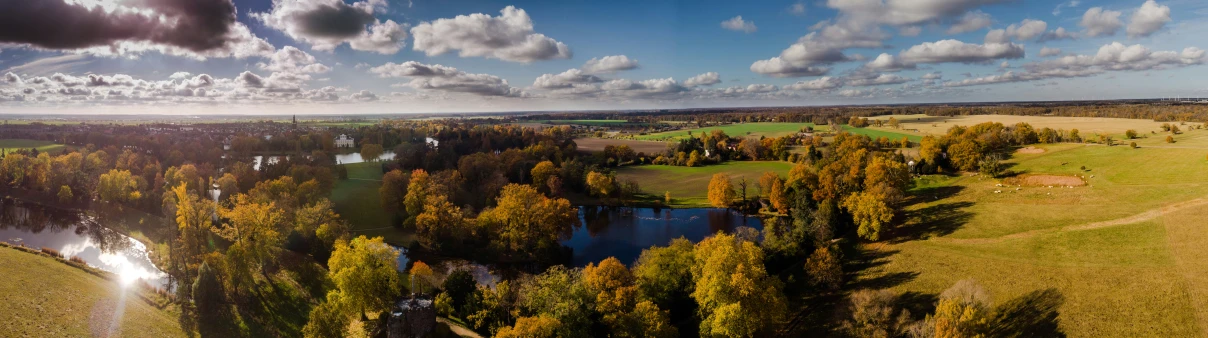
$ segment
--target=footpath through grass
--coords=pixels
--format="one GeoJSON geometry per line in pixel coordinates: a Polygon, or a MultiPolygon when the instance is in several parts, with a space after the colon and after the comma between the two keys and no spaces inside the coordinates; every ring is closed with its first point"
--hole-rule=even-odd
{"type": "Polygon", "coordinates": [[[721,164],[697,167],[654,165],[630,166],[617,169],[617,175],[620,180],[634,179],[638,183],[641,189],[653,199],[662,200],[665,192],[670,192],[672,199],[671,207],[709,207],[708,195],[708,185],[713,175],[719,173],[728,174],[738,190],[737,184],[744,176],[748,181],[747,195],[752,197],[759,193],[757,186],[758,179],[764,172],[773,171],[785,177],[792,167],[792,163],[776,161],[729,161],[721,164]]]}
{"type": "Polygon", "coordinates": [[[10,152],[21,149],[27,149],[34,148],[41,152],[58,151],[68,147],[65,145],[48,141],[25,139],[0,139],[0,150],[6,152],[10,152]]]}
{"type": "Polygon", "coordinates": [[[342,165],[348,169],[348,179],[338,181],[332,191],[331,199],[335,206],[335,210],[344,219],[348,221],[351,227],[351,231],[354,235],[377,236],[383,237],[387,243],[398,246],[408,246],[414,239],[413,233],[392,227],[392,215],[382,208],[379,191],[382,175],[380,162],[366,162],[342,165]]]}
{"type": "Polygon", "coordinates": [[[5,247],[0,247],[0,297],[0,336],[11,337],[186,337],[177,321],[178,313],[160,309],[146,301],[134,289],[124,289],[118,284],[44,256],[28,253],[5,247]]]}

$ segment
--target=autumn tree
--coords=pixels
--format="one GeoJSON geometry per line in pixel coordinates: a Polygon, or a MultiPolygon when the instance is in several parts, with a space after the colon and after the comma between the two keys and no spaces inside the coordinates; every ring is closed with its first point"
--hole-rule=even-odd
{"type": "Polygon", "coordinates": [[[589,292],[596,294],[595,301],[596,310],[602,317],[603,323],[610,328],[614,337],[665,337],[675,334],[666,313],[651,301],[638,301],[634,275],[615,256],[601,261],[599,265],[589,264],[583,271],[583,280],[589,292]]]}
{"type": "Polygon", "coordinates": [[[467,222],[463,217],[461,209],[453,204],[443,195],[429,196],[423,208],[423,212],[414,218],[415,222],[416,234],[420,243],[426,247],[439,250],[452,247],[445,245],[456,243],[467,228],[467,222]]]}
{"type": "Polygon", "coordinates": [[[710,181],[708,189],[708,198],[711,204],[715,207],[729,207],[730,203],[736,198],[736,193],[731,182],[730,177],[722,173],[718,173],[713,175],[710,181]]]}
{"type": "Polygon", "coordinates": [[[828,247],[823,246],[815,250],[806,261],[805,269],[811,282],[815,285],[823,289],[834,290],[838,288],[842,282],[843,275],[841,262],[835,253],[828,247]]]}
{"type": "Polygon", "coordinates": [[[534,317],[522,317],[517,319],[515,325],[502,328],[495,334],[494,338],[549,338],[562,337],[558,334],[562,328],[562,324],[559,320],[546,315],[541,315],[534,317]]]}
{"type": "Polygon", "coordinates": [[[789,197],[782,180],[776,179],[772,184],[769,194],[769,199],[773,207],[779,212],[784,213],[789,211],[789,197]]]}
{"type": "Polygon", "coordinates": [[[548,188],[547,184],[551,178],[556,176],[560,170],[550,161],[543,161],[534,166],[531,171],[531,175],[533,179],[533,184],[538,187],[538,189],[544,190],[548,193],[552,193],[552,191],[544,189],[548,188]]]}
{"type": "Polygon", "coordinates": [[[871,241],[875,241],[879,240],[883,228],[893,219],[894,211],[887,202],[887,197],[882,193],[871,191],[862,191],[846,198],[843,202],[843,206],[851,215],[853,220],[858,226],[857,232],[860,237],[871,241]]]}
{"type": "Polygon", "coordinates": [[[1136,130],[1130,129],[1125,132],[1125,134],[1127,139],[1136,139],[1138,134],[1136,130]]]}
{"type": "Polygon", "coordinates": [[[336,243],[335,250],[328,262],[329,274],[338,291],[340,302],[357,313],[378,313],[388,310],[395,299],[401,295],[400,273],[396,270],[398,251],[385,244],[381,237],[368,238],[360,235],[349,242],[341,241],[336,243]]]}
{"type": "Polygon", "coordinates": [[[435,193],[435,188],[430,176],[427,172],[421,169],[416,169],[411,174],[403,201],[405,209],[408,215],[408,219],[405,223],[413,225],[417,216],[423,212],[429,196],[435,193]]]}
{"type": "Polygon", "coordinates": [[[963,171],[976,171],[978,163],[982,158],[980,147],[975,141],[966,139],[959,142],[949,147],[948,152],[951,163],[955,169],[963,171]]]}
{"type": "Polygon", "coordinates": [[[366,162],[376,162],[383,152],[383,147],[379,144],[370,144],[362,144],[360,154],[362,159],[366,162]]]}
{"type": "Polygon", "coordinates": [[[433,271],[426,263],[416,260],[410,269],[410,280],[415,286],[415,290],[411,290],[414,292],[424,292],[432,287],[435,281],[435,276],[433,271]]]}
{"type": "Polygon", "coordinates": [[[958,282],[948,289],[941,293],[934,317],[935,329],[935,337],[940,338],[979,337],[984,336],[987,332],[991,315],[990,296],[981,286],[971,279],[965,279],[958,282]]]}
{"type": "Polygon", "coordinates": [[[758,183],[758,187],[760,191],[760,196],[766,197],[770,196],[771,188],[774,182],[781,180],[780,176],[774,172],[769,171],[763,173],[760,177],[758,183]]]}
{"type": "Polygon", "coordinates": [[[615,185],[614,178],[610,175],[603,174],[598,172],[592,171],[586,176],[586,182],[592,193],[601,197],[609,197],[615,189],[615,185]]]}
{"type": "Polygon", "coordinates": [[[383,175],[379,193],[383,208],[388,211],[394,213],[402,212],[406,210],[406,206],[404,202],[408,191],[409,181],[409,175],[400,170],[395,169],[383,175]]]}
{"type": "Polygon", "coordinates": [[[122,170],[112,169],[107,173],[99,176],[97,189],[99,200],[106,202],[114,202],[119,203],[131,201],[136,201],[141,198],[141,194],[138,190],[138,184],[129,170],[122,170]]]}
{"type": "Polygon", "coordinates": [[[554,266],[530,280],[525,287],[525,296],[521,297],[520,304],[523,313],[549,316],[561,323],[558,332],[558,337],[589,337],[593,336],[592,330],[595,294],[591,294],[583,280],[582,270],[571,269],[560,266],[554,266]]]}
{"type": "Polygon", "coordinates": [[[578,210],[565,199],[560,198],[552,199],[541,194],[529,185],[510,184],[504,187],[496,201],[496,207],[482,212],[477,219],[479,226],[493,233],[499,239],[491,243],[500,246],[506,252],[516,254],[529,255],[561,247],[559,241],[570,238],[575,227],[579,226],[578,210]]]}
{"type": "Polygon", "coordinates": [[[691,295],[698,305],[701,319],[700,330],[701,336],[720,336],[743,337],[755,336],[779,320],[786,312],[786,304],[779,280],[765,271],[763,250],[756,244],[727,234],[717,234],[698,243],[694,250],[694,263],[691,269],[695,288],[691,295]]]}
{"type": "Polygon", "coordinates": [[[1167,137],[1166,135],[1165,142],[1168,143],[1175,143],[1175,139],[1174,141],[1173,137],[1168,135],[1167,137]]]}
{"type": "Polygon", "coordinates": [[[904,336],[908,328],[910,318],[908,310],[900,309],[894,305],[898,302],[899,296],[890,290],[865,290],[854,291],[849,297],[848,311],[851,317],[842,323],[842,328],[852,337],[891,337],[904,336]]]}

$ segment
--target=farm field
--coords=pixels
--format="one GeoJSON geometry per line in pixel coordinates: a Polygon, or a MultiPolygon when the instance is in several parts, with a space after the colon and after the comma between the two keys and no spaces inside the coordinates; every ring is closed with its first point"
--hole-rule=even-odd
{"type": "Polygon", "coordinates": [[[665,151],[669,143],[662,141],[650,141],[623,139],[587,138],[578,138],[574,140],[577,146],[580,151],[594,152],[603,151],[606,146],[611,145],[616,146],[623,145],[627,145],[632,148],[635,152],[640,152],[648,154],[665,151]]]}
{"type": "Polygon", "coordinates": [[[1133,129],[1143,134],[1147,134],[1151,131],[1160,131],[1161,122],[1155,122],[1151,120],[1115,118],[1087,117],[1029,116],[999,115],[973,115],[948,117],[920,115],[888,115],[874,117],[869,119],[887,120],[892,116],[901,122],[901,129],[916,129],[925,134],[944,134],[953,126],[969,126],[985,122],[998,122],[1008,126],[1021,122],[1027,122],[1037,129],[1045,127],[1064,130],[1078,129],[1083,138],[1097,134],[1106,134],[1116,136],[1118,140],[1128,129],[1133,129]]]}
{"type": "Polygon", "coordinates": [[[348,180],[338,180],[333,189],[331,197],[336,212],[350,224],[350,232],[355,235],[378,236],[384,237],[387,243],[397,246],[408,246],[414,239],[415,234],[392,227],[392,216],[382,208],[378,190],[381,186],[381,179],[383,175],[380,169],[380,163],[363,162],[354,164],[343,164],[348,170],[348,180]]]}
{"type": "Polygon", "coordinates": [[[636,140],[650,140],[671,141],[686,138],[689,132],[693,135],[698,135],[702,132],[709,132],[720,129],[732,137],[748,135],[754,137],[762,136],[771,137],[778,137],[798,132],[803,126],[813,126],[819,129],[825,129],[825,126],[819,127],[811,123],[785,123],[760,122],[756,123],[742,123],[719,126],[681,130],[633,136],[636,140]]]}
{"type": "Polygon", "coordinates": [[[708,207],[709,203],[707,198],[708,184],[714,174],[721,173],[729,175],[734,183],[744,177],[748,179],[747,195],[752,196],[759,194],[757,184],[759,176],[768,171],[773,171],[785,176],[792,167],[793,163],[774,161],[731,161],[720,164],[698,167],[691,167],[656,165],[631,166],[619,168],[616,175],[619,180],[633,179],[637,181],[642,190],[652,198],[662,200],[665,192],[670,192],[673,200],[671,207],[708,207]]]}
{"type": "MultiPolygon", "coordinates": [[[[913,190],[912,205],[905,209],[904,224],[884,242],[861,245],[872,264],[856,269],[853,287],[889,288],[894,290],[934,296],[960,279],[973,278],[991,293],[994,304],[1025,304],[1041,310],[1056,310],[1058,328],[1070,337],[1120,336],[1141,337],[1205,336],[1208,330],[1208,233],[1201,218],[1208,213],[1208,153],[1203,149],[1114,146],[1060,144],[1035,146],[1045,152],[1028,154],[1018,153],[1008,162],[1011,171],[1028,174],[1046,174],[1084,177],[1086,187],[1000,187],[1002,180],[970,176],[924,176],[913,190]]],[[[1208,133],[1193,131],[1181,136],[1187,145],[1203,143],[1208,133]]]]}
{"type": "Polygon", "coordinates": [[[62,144],[58,144],[50,141],[23,139],[0,139],[0,150],[7,152],[22,149],[36,148],[40,152],[57,151],[65,148],[68,146],[62,144]]]}
{"type": "Polygon", "coordinates": [[[871,138],[876,139],[882,137],[886,137],[894,141],[901,140],[904,136],[911,141],[917,143],[921,141],[923,135],[919,133],[910,132],[888,128],[867,127],[863,128],[855,128],[845,125],[844,125],[842,130],[852,134],[869,136],[871,138]]]}
{"type": "Polygon", "coordinates": [[[23,252],[10,248],[0,248],[0,276],[4,276],[4,283],[0,283],[0,318],[4,318],[4,324],[0,326],[0,337],[102,337],[107,336],[186,337],[177,320],[178,314],[160,309],[144,300],[137,292],[124,289],[118,284],[44,256],[23,252]],[[109,331],[111,323],[119,324],[113,332],[109,331]]]}

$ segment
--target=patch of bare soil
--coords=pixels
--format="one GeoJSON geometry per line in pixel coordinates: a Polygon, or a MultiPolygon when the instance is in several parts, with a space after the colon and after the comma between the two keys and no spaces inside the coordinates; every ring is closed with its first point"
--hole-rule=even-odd
{"type": "Polygon", "coordinates": [[[1038,154],[1043,153],[1047,150],[1040,148],[1030,147],[1026,147],[1016,151],[1017,153],[1022,154],[1038,154]]]}
{"type": "Polygon", "coordinates": [[[1022,175],[1022,176],[1010,178],[1003,182],[1009,185],[1036,186],[1083,186],[1087,184],[1082,178],[1075,176],[1051,175],[1022,175]]]}

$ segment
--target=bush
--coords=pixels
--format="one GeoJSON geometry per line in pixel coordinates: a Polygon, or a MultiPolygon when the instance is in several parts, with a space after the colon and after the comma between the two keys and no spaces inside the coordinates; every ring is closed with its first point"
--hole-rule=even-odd
{"type": "Polygon", "coordinates": [[[1134,149],[1138,147],[1136,143],[1137,142],[1130,142],[1130,147],[1134,149]]]}
{"type": "Polygon", "coordinates": [[[72,263],[83,265],[87,265],[86,261],[85,261],[81,258],[78,256],[72,256],[69,261],[72,263]]]}
{"type": "Polygon", "coordinates": [[[63,258],[63,255],[57,250],[45,247],[41,247],[40,250],[41,252],[56,258],[63,258]]]}
{"type": "Polygon", "coordinates": [[[470,297],[477,288],[477,284],[472,275],[468,272],[464,270],[457,270],[449,275],[442,286],[443,291],[450,297],[453,308],[457,311],[461,311],[470,297]]]}

